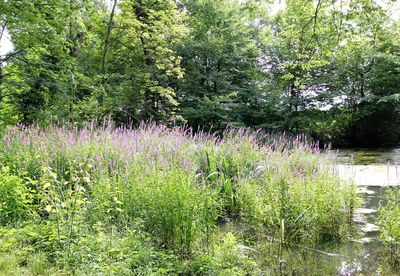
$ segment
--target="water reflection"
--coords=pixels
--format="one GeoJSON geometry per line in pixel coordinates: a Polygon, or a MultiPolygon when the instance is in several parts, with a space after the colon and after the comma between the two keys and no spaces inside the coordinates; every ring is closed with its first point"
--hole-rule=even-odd
{"type": "Polygon", "coordinates": [[[400,164],[400,148],[382,148],[370,149],[357,148],[353,149],[347,149],[331,150],[330,153],[336,153],[338,162],[342,164],[367,165],[378,164],[384,165],[388,164],[400,164]]]}
{"type": "Polygon", "coordinates": [[[322,154],[335,161],[338,174],[343,180],[352,180],[357,184],[361,186],[392,186],[400,184],[400,148],[379,148],[377,149],[349,149],[331,150],[322,154]]]}
{"type": "MultiPolygon", "coordinates": [[[[275,242],[267,241],[259,241],[251,246],[254,250],[248,253],[259,263],[262,264],[263,270],[262,275],[400,275],[388,263],[388,253],[379,238],[379,229],[366,226],[375,224],[377,214],[376,210],[380,204],[385,204],[383,199],[387,188],[378,186],[365,186],[369,193],[363,193],[365,206],[354,216],[360,216],[355,221],[358,231],[354,238],[340,243],[329,243],[321,244],[314,248],[301,245],[281,245],[275,242]]],[[[229,223],[223,227],[224,231],[240,231],[240,226],[236,223],[229,223]]]]}
{"type": "Polygon", "coordinates": [[[355,242],[349,242],[340,244],[332,244],[321,246],[321,249],[315,250],[306,247],[286,246],[282,251],[277,244],[264,243],[257,246],[253,257],[263,266],[263,275],[396,275],[396,271],[391,271],[390,267],[386,262],[382,251],[377,250],[373,247],[381,248],[379,244],[373,243],[366,245],[355,242]]]}

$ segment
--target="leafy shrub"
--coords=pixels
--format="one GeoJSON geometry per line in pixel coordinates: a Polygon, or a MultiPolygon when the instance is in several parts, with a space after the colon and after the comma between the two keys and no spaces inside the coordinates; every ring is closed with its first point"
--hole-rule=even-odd
{"type": "Polygon", "coordinates": [[[22,179],[16,176],[9,173],[9,169],[6,167],[2,167],[4,168],[0,168],[0,224],[5,225],[17,222],[29,216],[29,209],[30,197],[29,192],[23,183],[22,179]]]}
{"type": "Polygon", "coordinates": [[[249,250],[245,246],[241,246],[238,242],[236,237],[233,234],[229,233],[223,237],[222,244],[218,245],[214,252],[215,264],[220,272],[220,275],[248,275],[248,273],[251,273],[256,266],[254,262],[249,259],[246,254],[246,250],[249,250]]]}

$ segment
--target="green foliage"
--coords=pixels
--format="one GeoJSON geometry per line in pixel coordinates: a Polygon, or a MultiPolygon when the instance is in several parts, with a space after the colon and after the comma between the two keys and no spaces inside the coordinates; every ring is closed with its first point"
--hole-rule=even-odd
{"type": "Polygon", "coordinates": [[[212,264],[215,268],[213,269],[220,275],[247,275],[250,273],[256,273],[256,264],[251,260],[247,256],[246,248],[240,245],[236,237],[231,233],[227,233],[222,237],[222,241],[218,244],[214,250],[212,264]]]}
{"type": "MultiPolygon", "coordinates": [[[[82,124],[91,120],[104,121],[108,116],[119,124],[134,123],[150,119],[168,124],[185,123],[193,127],[222,132],[226,126],[241,127],[245,126],[260,127],[269,131],[289,131],[295,133],[310,133],[314,138],[340,145],[368,146],[399,143],[398,133],[385,138],[391,129],[396,129],[397,121],[380,119],[381,109],[392,107],[380,104],[382,100],[398,93],[400,35],[398,24],[390,16],[390,7],[376,0],[326,1],[288,0],[276,10],[275,1],[203,0],[186,1],[114,0],[108,2],[101,0],[41,1],[11,0],[1,3],[0,30],[2,38],[9,34],[14,46],[13,51],[0,55],[0,127],[21,123],[39,123],[47,126],[54,119],[82,124]],[[381,125],[378,136],[363,123],[372,120],[381,125]]],[[[389,111],[394,117],[398,113],[389,111]]]]}
{"type": "Polygon", "coordinates": [[[348,132],[351,136],[351,141],[355,144],[359,144],[361,141],[366,140],[365,144],[370,146],[373,145],[385,145],[396,144],[400,137],[399,126],[400,128],[400,111],[399,107],[400,101],[397,93],[392,95],[379,98],[373,98],[369,101],[365,101],[360,105],[360,109],[355,113],[352,121],[351,128],[348,132]]]}
{"type": "Polygon", "coordinates": [[[22,179],[16,176],[9,173],[9,169],[6,167],[0,167],[0,221],[0,225],[5,225],[17,222],[25,218],[29,217],[30,210],[29,209],[29,204],[31,201],[31,197],[29,191],[25,186],[22,179]]]}
{"type": "Polygon", "coordinates": [[[67,250],[60,251],[58,246],[52,247],[42,244],[48,237],[44,238],[47,226],[37,226],[17,229],[3,229],[0,233],[1,240],[0,261],[0,271],[7,274],[42,275],[101,274],[138,274],[142,275],[155,274],[161,275],[176,274],[180,268],[177,257],[173,252],[155,248],[149,244],[149,238],[139,232],[131,232],[123,234],[116,229],[106,232],[101,225],[90,231],[81,229],[80,234],[67,250]]]}
{"type": "Polygon", "coordinates": [[[392,266],[399,265],[400,261],[400,247],[399,249],[400,241],[400,190],[395,188],[391,189],[388,189],[385,200],[387,201],[387,204],[380,207],[379,212],[378,223],[381,228],[381,236],[389,247],[391,252],[391,262],[392,266]]]}
{"type": "Polygon", "coordinates": [[[215,208],[211,204],[215,200],[209,190],[198,186],[202,184],[196,184],[197,188],[194,188],[194,175],[187,172],[170,168],[168,171],[157,171],[151,172],[147,175],[135,175],[130,178],[130,184],[126,189],[122,204],[125,208],[126,215],[131,219],[138,218],[142,220],[144,227],[156,237],[160,237],[160,241],[166,245],[176,245],[185,250],[190,250],[192,242],[202,233],[206,231],[203,227],[215,220],[217,216],[215,208]],[[208,206],[205,202],[209,202],[208,206]]]}
{"type": "MultiPolygon", "coordinates": [[[[399,24],[389,16],[390,10],[378,0],[325,1],[319,0],[287,0],[278,11],[271,11],[273,2],[254,0],[163,0],[68,0],[9,0],[0,2],[0,40],[9,34],[14,47],[10,53],[0,53],[0,223],[5,231],[1,241],[5,249],[0,249],[0,271],[9,274],[54,274],[71,270],[78,274],[247,274],[258,273],[257,266],[248,256],[236,235],[227,234],[221,239],[217,224],[232,221],[240,226],[244,237],[263,235],[282,244],[302,243],[315,244],[323,241],[345,239],[351,232],[351,220],[357,201],[354,186],[339,181],[313,147],[301,139],[255,134],[241,129],[224,131],[225,127],[259,127],[263,130],[310,134],[314,138],[336,145],[372,146],[398,144],[400,140],[399,64],[400,40],[399,24]],[[175,126],[185,123],[199,131],[195,136],[192,129],[171,128],[150,124],[135,129],[106,126],[107,117],[121,125],[149,120],[175,126]],[[16,256],[6,257],[14,245],[19,245],[16,256]],[[205,135],[200,129],[215,131],[219,136],[205,135]],[[12,127],[18,123],[41,126],[12,127]],[[53,122],[64,122],[64,126],[54,127],[53,122]]],[[[385,238],[394,237],[393,227],[381,215],[385,238]]],[[[397,211],[382,208],[382,214],[397,211]]]]}
{"type": "Polygon", "coordinates": [[[182,103],[182,114],[189,124],[195,127],[200,126],[208,128],[212,125],[216,129],[224,129],[226,125],[241,125],[243,111],[238,112],[239,107],[247,109],[245,105],[253,101],[253,97],[257,94],[257,81],[262,78],[256,64],[259,51],[256,44],[257,36],[256,27],[248,23],[256,19],[252,7],[247,1],[232,1],[228,0],[220,1],[198,0],[200,1],[185,1],[188,13],[187,23],[191,31],[188,38],[179,49],[182,56],[182,66],[185,70],[185,76],[180,83],[179,93],[182,103]]]}
{"type": "Polygon", "coordinates": [[[243,246],[238,234],[231,233],[220,234],[218,225],[232,220],[240,226],[241,238],[253,240],[264,237],[286,244],[296,243],[313,245],[329,240],[342,240],[351,234],[351,217],[357,204],[354,186],[339,181],[322,157],[300,137],[290,141],[284,136],[266,136],[242,129],[226,131],[222,139],[203,134],[192,135],[190,129],[171,129],[151,123],[136,129],[88,126],[83,128],[50,126],[44,132],[37,127],[9,129],[3,136],[0,145],[0,161],[3,167],[0,177],[0,200],[2,207],[0,214],[0,266],[3,273],[51,274],[56,271],[83,274],[109,273],[113,274],[152,274],[207,273],[222,275],[256,273],[259,269],[258,264],[249,257],[250,247],[243,246]],[[15,251],[10,266],[6,255],[15,251]]]}
{"type": "Polygon", "coordinates": [[[111,113],[117,121],[125,122],[129,120],[136,122],[151,118],[158,121],[169,122],[178,118],[176,112],[177,101],[175,84],[183,75],[183,71],[180,65],[181,57],[176,53],[175,48],[185,38],[187,31],[186,27],[183,23],[184,13],[177,9],[176,2],[171,0],[163,1],[131,0],[126,0],[119,3],[120,13],[116,14],[115,25],[110,37],[113,42],[109,44],[109,57],[104,70],[104,90],[107,95],[104,99],[107,111],[111,113]]]}

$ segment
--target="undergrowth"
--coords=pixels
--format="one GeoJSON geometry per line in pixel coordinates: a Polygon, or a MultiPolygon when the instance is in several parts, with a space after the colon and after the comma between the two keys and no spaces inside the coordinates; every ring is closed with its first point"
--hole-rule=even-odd
{"type": "Polygon", "coordinates": [[[250,257],[248,246],[254,241],[265,238],[281,243],[316,245],[320,242],[345,239],[351,232],[353,211],[357,203],[355,186],[339,181],[327,162],[319,153],[317,146],[309,143],[301,136],[290,140],[283,137],[266,136],[246,130],[227,130],[222,138],[184,128],[169,128],[154,124],[144,124],[137,128],[96,127],[92,124],[84,128],[53,126],[46,128],[16,126],[6,132],[0,141],[0,273],[19,275],[98,274],[208,274],[231,275],[262,274],[258,263],[250,257]],[[236,221],[240,226],[241,235],[220,232],[218,225],[225,221],[236,221]]]}

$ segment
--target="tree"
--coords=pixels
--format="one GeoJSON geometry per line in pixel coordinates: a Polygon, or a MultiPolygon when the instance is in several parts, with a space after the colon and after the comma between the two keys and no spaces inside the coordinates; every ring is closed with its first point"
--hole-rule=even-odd
{"type": "Polygon", "coordinates": [[[78,114],[75,110],[75,106],[94,90],[88,73],[91,73],[89,60],[93,59],[90,48],[97,46],[93,30],[96,30],[96,25],[100,23],[99,16],[105,9],[104,5],[95,1],[84,0],[56,1],[39,1],[11,0],[3,4],[6,12],[3,19],[11,35],[15,50],[12,54],[13,60],[8,64],[6,69],[8,76],[2,83],[2,91],[5,91],[21,115],[20,120],[26,123],[47,120],[50,114],[54,115],[59,118],[74,120],[78,114]]]}
{"type": "Polygon", "coordinates": [[[179,84],[179,96],[182,103],[182,113],[191,126],[208,126],[212,125],[217,129],[224,128],[227,124],[242,125],[246,111],[256,98],[260,77],[260,73],[256,65],[259,53],[257,46],[257,31],[255,17],[252,12],[254,8],[250,1],[235,1],[225,0],[221,1],[201,0],[186,1],[186,7],[188,12],[187,23],[191,31],[188,38],[178,51],[183,57],[182,65],[186,73],[185,77],[179,84]]]}
{"type": "Polygon", "coordinates": [[[169,0],[165,1],[149,0],[126,0],[119,3],[120,13],[115,15],[115,26],[109,40],[108,51],[110,58],[108,58],[104,70],[107,74],[107,80],[105,84],[109,93],[105,104],[108,110],[114,114],[116,119],[124,121],[129,120],[138,121],[146,119],[152,119],[165,122],[176,119],[176,106],[178,105],[175,94],[174,83],[183,76],[183,71],[180,66],[181,59],[174,49],[186,35],[187,31],[183,23],[184,12],[179,11],[175,1],[169,0]]]}

